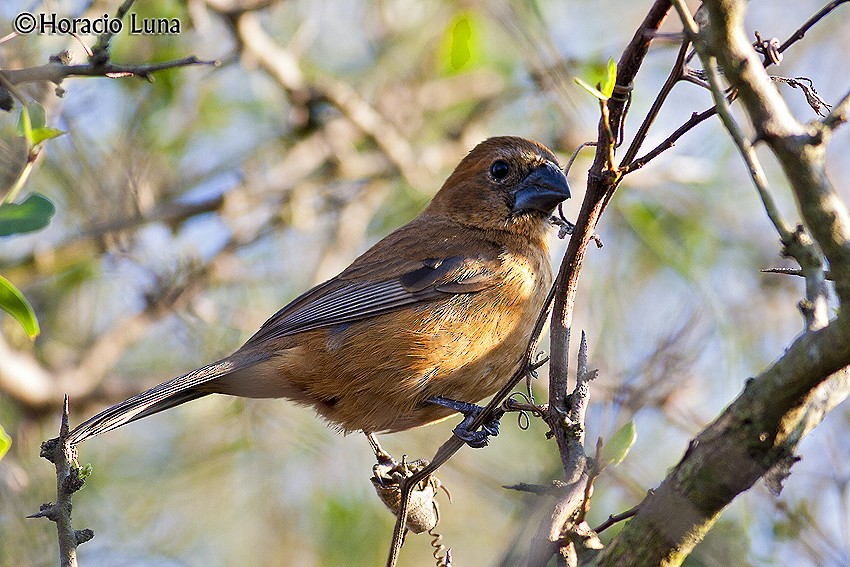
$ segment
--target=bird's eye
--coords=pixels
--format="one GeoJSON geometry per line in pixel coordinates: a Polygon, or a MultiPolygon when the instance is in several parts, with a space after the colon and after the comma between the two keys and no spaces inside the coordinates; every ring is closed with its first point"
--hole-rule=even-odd
{"type": "Polygon", "coordinates": [[[506,161],[502,160],[497,160],[490,166],[490,172],[494,179],[498,180],[502,180],[509,174],[510,170],[510,166],[506,161]]]}

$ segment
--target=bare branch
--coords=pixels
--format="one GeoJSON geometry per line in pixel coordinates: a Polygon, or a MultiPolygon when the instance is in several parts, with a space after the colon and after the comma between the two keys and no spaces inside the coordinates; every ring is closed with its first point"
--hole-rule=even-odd
{"type": "Polygon", "coordinates": [[[750,175],[769,218],[778,232],[783,243],[790,243],[792,238],[792,229],[782,217],[769,189],[767,179],[763,169],[755,153],[754,148],[732,115],[730,106],[725,93],[725,87],[721,84],[715,57],[709,53],[706,46],[699,38],[699,27],[691,15],[689,10],[682,0],[672,0],[679,14],[687,33],[701,57],[714,101],[716,110],[747,165],[750,175]]]}
{"type": "Polygon", "coordinates": [[[833,0],[827,4],[811,17],[801,26],[778,48],[778,52],[782,53],[788,49],[791,45],[804,38],[805,34],[816,24],[839,6],[850,1],[850,0],[833,0]]]}
{"type": "MultiPolygon", "coordinates": [[[[108,48],[113,34],[111,31],[107,31],[101,35],[96,43],[90,52],[90,62],[95,65],[101,65],[107,62],[109,58],[108,48]]],[[[136,0],[125,0],[117,10],[115,19],[119,21],[124,18],[136,0]]]]}
{"type": "Polygon", "coordinates": [[[219,66],[219,61],[203,61],[194,56],[189,56],[184,58],[157,63],[130,65],[107,63],[96,65],[91,63],[75,65],[65,65],[58,61],[35,67],[13,70],[0,70],[0,74],[12,85],[36,82],[51,82],[59,85],[66,77],[102,77],[117,78],[131,76],[135,76],[150,80],[153,73],[164,70],[180,67],[196,65],[204,65],[219,66]]]}
{"type": "Polygon", "coordinates": [[[57,502],[43,504],[38,512],[29,516],[31,518],[46,517],[57,524],[60,563],[61,567],[77,567],[76,547],[94,537],[93,531],[88,529],[74,530],[71,522],[72,494],[83,487],[86,474],[79,467],[76,460],[76,450],[67,440],[69,428],[68,396],[65,397],[59,437],[42,443],[41,456],[55,464],[57,479],[57,502]]]}
{"type": "MultiPolygon", "coordinates": [[[[632,161],[624,159],[621,165],[624,175],[642,167],[665,151],[673,147],[676,141],[699,124],[715,115],[717,111],[716,106],[702,112],[692,114],[689,120],[684,123],[656,147],[643,156],[632,161]]],[[[832,11],[840,5],[850,0],[834,0],[825,6],[810,18],[783,43],[776,51],[781,54],[796,42],[802,39],[807,31],[832,11]]],[[[766,57],[761,64],[766,68],[774,64],[774,60],[766,57]]],[[[730,103],[736,98],[737,93],[733,92],[727,96],[730,103]]],[[[691,81],[690,76],[684,75],[680,80],[691,81]]],[[[698,82],[699,86],[705,86],[702,82],[698,82]]],[[[674,67],[673,72],[677,71],[674,67]]]]}

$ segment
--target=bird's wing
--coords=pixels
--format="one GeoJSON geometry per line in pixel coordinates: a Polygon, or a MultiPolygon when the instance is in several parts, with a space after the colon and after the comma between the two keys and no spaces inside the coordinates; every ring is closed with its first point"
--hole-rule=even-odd
{"type": "Polygon", "coordinates": [[[244,346],[309,330],[350,323],[421,303],[449,297],[456,294],[475,293],[495,285],[499,279],[500,260],[496,257],[471,257],[458,255],[444,258],[430,258],[397,264],[392,277],[372,281],[350,277],[352,273],[345,273],[306,292],[272,316],[244,346]]]}

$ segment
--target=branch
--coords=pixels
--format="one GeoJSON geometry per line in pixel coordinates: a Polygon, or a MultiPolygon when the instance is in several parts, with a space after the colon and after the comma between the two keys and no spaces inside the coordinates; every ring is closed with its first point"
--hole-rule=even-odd
{"type": "Polygon", "coordinates": [[[645,139],[661,108],[675,85],[684,77],[685,65],[685,59],[691,43],[689,39],[682,42],[673,66],[665,82],[636,134],[620,163],[621,168],[629,165],[635,157],[645,139]]]}
{"type": "MultiPolygon", "coordinates": [[[[656,147],[643,156],[632,161],[624,159],[621,165],[624,175],[644,166],[650,161],[665,151],[673,147],[676,141],[699,124],[712,117],[718,112],[716,106],[702,112],[692,114],[691,118],[682,125],[656,147]]],[[[834,0],[825,6],[811,17],[786,40],[777,50],[780,55],[798,41],[802,39],[807,31],[840,5],[850,0],[834,0]]],[[[766,68],[775,63],[774,59],[766,56],[762,64],[766,68]]],[[[632,156],[636,154],[639,147],[630,147],[627,155],[632,156]]],[[[734,92],[729,94],[727,101],[731,103],[738,94],[734,92]]],[[[680,80],[688,80],[687,74],[680,80]]],[[[673,73],[677,72],[674,67],[673,73]]],[[[640,139],[636,135],[636,140],[640,139]]]]}
{"type": "Polygon", "coordinates": [[[74,530],[71,522],[72,494],[83,487],[87,473],[79,468],[76,459],[76,450],[67,440],[69,428],[68,396],[65,397],[59,437],[43,442],[41,448],[41,456],[55,464],[57,479],[57,503],[46,503],[41,506],[39,512],[32,514],[28,518],[46,517],[57,524],[60,563],[61,567],[77,567],[76,550],[77,546],[93,538],[94,533],[91,529],[74,530]]]}
{"type": "Polygon", "coordinates": [[[195,65],[206,65],[219,66],[219,61],[208,61],[200,60],[194,55],[179,59],[156,63],[134,65],[116,64],[107,62],[102,64],[91,63],[75,65],[66,65],[56,59],[42,66],[13,70],[0,70],[0,75],[12,85],[36,82],[51,82],[59,85],[65,78],[74,76],[85,77],[100,77],[117,78],[131,76],[135,76],[150,80],[154,72],[180,67],[195,65]]]}
{"type": "Polygon", "coordinates": [[[746,163],[752,180],[762,202],[766,213],[779,235],[785,254],[794,257],[803,268],[807,283],[807,303],[802,307],[807,329],[812,330],[825,326],[828,319],[827,310],[828,295],[823,267],[823,259],[820,253],[809,237],[801,230],[794,231],[784,220],[770,192],[766,176],[753,146],[733,117],[725,88],[721,83],[716,59],[700,35],[700,30],[686,6],[681,0],[675,0],[675,5],[685,29],[702,61],[718,114],[746,163]]]}
{"type": "MultiPolygon", "coordinates": [[[[561,454],[566,481],[557,484],[558,496],[550,514],[542,521],[537,533],[532,540],[528,563],[529,567],[544,567],[554,554],[568,559],[578,555],[577,545],[597,549],[602,545],[584,521],[585,507],[589,501],[590,488],[593,480],[592,473],[588,473],[587,460],[584,449],[585,437],[585,418],[589,397],[589,382],[596,377],[596,372],[587,369],[587,343],[585,333],[582,333],[577,366],[576,386],[569,397],[568,411],[564,414],[552,410],[551,403],[543,415],[551,431],[566,430],[568,447],[561,454]]],[[[595,461],[594,469],[599,463],[595,461]]]]}
{"type": "Polygon", "coordinates": [[[850,361],[850,345],[843,325],[833,322],[824,329],[807,333],[795,341],[780,360],[748,383],[741,395],[691,442],[681,461],[675,466],[661,485],[646,497],[635,516],[609,545],[600,558],[600,566],[679,564],[714,523],[722,510],[740,493],[748,489],[772,468],[792,458],[797,444],[834,407],[850,394],[850,375],[845,368],[850,361]]]}
{"type": "MultiPolygon", "coordinates": [[[[97,42],[91,50],[90,59],[92,63],[98,65],[106,63],[109,58],[108,48],[113,35],[112,31],[107,31],[100,35],[97,42]]],[[[118,9],[116,13],[115,19],[119,21],[123,19],[129,11],[136,0],[125,0],[118,9]]]]}
{"type": "Polygon", "coordinates": [[[831,132],[822,122],[816,121],[804,126],[795,119],[759,61],[743,30],[744,4],[731,0],[708,3],[712,23],[707,38],[732,85],[738,89],[742,102],[756,129],[758,139],[764,140],[776,155],[790,183],[802,217],[813,237],[829,261],[842,309],[850,306],[850,215],[825,173],[825,152],[831,132]]]}
{"type": "Polygon", "coordinates": [[[805,34],[817,23],[840,5],[846,3],[850,0],[833,0],[827,4],[811,17],[801,26],[778,48],[778,52],[782,53],[796,42],[804,38],[805,34]]]}
{"type": "MultiPolygon", "coordinates": [[[[609,159],[605,144],[608,131],[619,132],[626,100],[612,97],[608,102],[610,121],[607,125],[600,121],[595,159],[589,171],[587,191],[571,238],[557,277],[555,285],[557,292],[554,299],[553,316],[550,325],[550,338],[551,348],[549,397],[550,413],[566,415],[569,410],[567,399],[568,354],[570,330],[579,274],[587,248],[591,240],[600,217],[619,182],[619,177],[603,175],[609,159]]],[[[616,89],[629,90],[647,52],[652,37],[664,21],[670,9],[670,3],[666,0],[657,0],[650,10],[621,57],[618,65],[616,89]]],[[[565,428],[559,427],[553,430],[564,464],[571,462],[569,433],[565,428]]]]}

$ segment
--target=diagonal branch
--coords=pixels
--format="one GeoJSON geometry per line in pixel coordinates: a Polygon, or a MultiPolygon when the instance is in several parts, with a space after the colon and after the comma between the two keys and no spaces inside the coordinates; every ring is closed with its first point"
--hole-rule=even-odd
{"type": "Polygon", "coordinates": [[[806,322],[806,329],[812,330],[824,327],[827,322],[828,295],[823,267],[823,258],[809,236],[801,230],[793,230],[783,219],[770,191],[766,175],[756,154],[754,146],[746,136],[732,115],[729,101],[724,87],[721,83],[716,57],[708,50],[708,46],[699,36],[699,28],[682,0],[675,0],[674,3],[682,21],[687,35],[691,38],[703,64],[717,112],[749,169],[750,176],[762,202],[766,213],[778,233],[786,254],[795,258],[803,269],[807,284],[807,303],[801,306],[806,322]]]}
{"type": "Polygon", "coordinates": [[[707,39],[733,86],[738,89],[741,100],[756,129],[758,139],[764,140],[776,155],[788,179],[805,224],[829,261],[842,309],[850,308],[850,214],[826,175],[825,168],[825,153],[831,131],[818,121],[805,125],[799,123],[793,116],[759,60],[743,29],[744,4],[733,0],[724,0],[707,3],[712,22],[707,39]]]}
{"type": "MultiPolygon", "coordinates": [[[[659,144],[642,157],[631,160],[624,159],[621,165],[624,169],[624,174],[641,168],[665,151],[673,147],[680,138],[695,127],[713,116],[718,112],[716,106],[699,113],[694,113],[690,118],[659,144]]],[[[808,30],[823,19],[839,6],[850,1],[850,0],[834,0],[826,5],[813,15],[792,34],[777,49],[778,54],[781,54],[804,37],[808,30]]],[[[774,64],[775,60],[767,56],[761,64],[766,68],[774,64]]],[[[628,153],[632,158],[640,147],[634,148],[630,147],[628,153]]],[[[731,102],[737,97],[737,93],[733,92],[729,95],[727,100],[731,102]]],[[[681,80],[687,80],[687,76],[683,76],[681,80]]]]}

